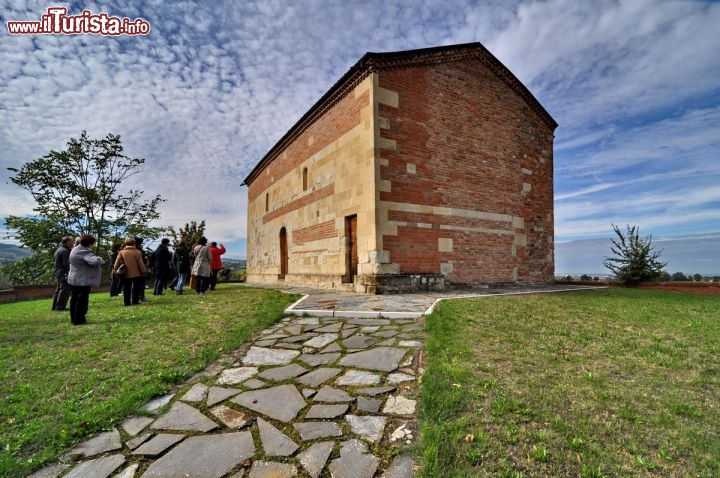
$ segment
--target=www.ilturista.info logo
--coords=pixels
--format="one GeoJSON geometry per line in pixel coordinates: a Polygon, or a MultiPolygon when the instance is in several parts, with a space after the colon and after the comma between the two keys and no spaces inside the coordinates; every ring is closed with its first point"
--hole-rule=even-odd
{"type": "Polygon", "coordinates": [[[13,35],[63,34],[67,35],[84,34],[93,34],[113,36],[126,35],[147,35],[151,28],[149,23],[141,18],[131,20],[127,18],[111,17],[105,13],[93,14],[88,10],[84,10],[80,15],[67,15],[67,7],[51,7],[47,9],[47,13],[42,15],[40,21],[7,21],[8,32],[13,35]]]}

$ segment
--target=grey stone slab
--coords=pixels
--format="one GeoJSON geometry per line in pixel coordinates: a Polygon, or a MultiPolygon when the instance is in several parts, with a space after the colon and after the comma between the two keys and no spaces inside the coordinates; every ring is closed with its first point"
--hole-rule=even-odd
{"type": "Polygon", "coordinates": [[[398,346],[400,347],[404,347],[419,348],[423,346],[422,342],[418,340],[402,340],[398,342],[398,346]]]}
{"type": "Polygon", "coordinates": [[[297,381],[309,387],[318,387],[325,382],[330,379],[334,377],[342,371],[338,368],[329,368],[323,367],[315,370],[306,374],[298,379],[297,381]]]}
{"type": "Polygon", "coordinates": [[[358,329],[358,327],[351,326],[349,327],[344,327],[341,331],[341,335],[343,338],[347,338],[355,333],[358,329]]]}
{"type": "Polygon", "coordinates": [[[376,396],[386,394],[395,391],[396,387],[384,386],[386,387],[372,387],[357,389],[356,392],[363,395],[376,396]]]}
{"type": "Polygon", "coordinates": [[[212,406],[225,400],[240,393],[241,390],[233,388],[218,387],[214,386],[208,389],[207,402],[207,406],[212,406]]]}
{"type": "Polygon", "coordinates": [[[381,347],[391,347],[395,345],[396,341],[394,338],[390,338],[388,339],[383,341],[376,344],[376,346],[381,347]]]}
{"type": "Polygon", "coordinates": [[[218,427],[216,423],[208,418],[198,410],[193,407],[182,402],[176,402],[166,414],[160,417],[153,423],[152,427],[157,430],[197,431],[202,432],[206,432],[214,429],[218,427]]]}
{"type": "Polygon", "coordinates": [[[287,423],[295,418],[300,410],[306,406],[305,400],[295,386],[286,384],[265,389],[245,392],[232,399],[233,402],[274,419],[287,423]]]}
{"type": "Polygon", "coordinates": [[[337,405],[313,405],[308,412],[305,417],[307,419],[326,419],[335,418],[342,415],[346,413],[349,407],[349,404],[339,404],[337,405]]]}
{"type": "Polygon", "coordinates": [[[89,457],[112,451],[122,449],[122,443],[120,434],[115,428],[114,430],[102,433],[82,443],[69,451],[65,456],[68,457],[89,457]]]}
{"type": "Polygon", "coordinates": [[[337,342],[334,342],[321,350],[320,353],[322,353],[341,352],[343,350],[337,342]]]}
{"type": "Polygon", "coordinates": [[[274,349],[258,347],[251,347],[246,355],[242,360],[243,365],[283,365],[287,364],[297,357],[301,353],[295,350],[279,349],[274,349]]]}
{"type": "Polygon", "coordinates": [[[211,410],[210,413],[221,421],[229,428],[237,429],[242,428],[251,424],[255,421],[255,417],[252,416],[224,405],[219,405],[211,410]]]}
{"type": "Polygon", "coordinates": [[[248,431],[223,434],[201,435],[188,438],[157,460],[153,462],[143,475],[143,478],[174,478],[178,477],[193,478],[219,478],[227,474],[242,461],[252,457],[256,453],[251,433],[248,431]]]}
{"type": "Polygon", "coordinates": [[[317,391],[313,389],[306,388],[304,389],[303,389],[301,393],[302,393],[303,397],[307,398],[311,398],[313,396],[317,393],[317,391]]]}
{"type": "Polygon", "coordinates": [[[342,341],[343,346],[348,349],[366,349],[371,346],[377,342],[376,338],[371,336],[361,335],[354,335],[342,341]]]}
{"type": "Polygon", "coordinates": [[[388,397],[383,410],[381,413],[391,415],[399,415],[404,416],[415,414],[416,404],[415,400],[408,399],[400,395],[388,397]]]}
{"type": "Polygon", "coordinates": [[[299,360],[304,362],[313,367],[315,367],[331,363],[337,360],[341,355],[340,353],[320,353],[318,354],[303,354],[299,356],[299,360]]]}
{"type": "Polygon", "coordinates": [[[265,379],[277,381],[281,381],[301,375],[307,372],[307,369],[295,363],[268,369],[260,373],[258,377],[265,379]]]}
{"type": "Polygon", "coordinates": [[[261,418],[258,418],[257,422],[260,437],[264,451],[267,456],[291,456],[299,447],[293,440],[275,427],[261,418]]]}
{"type": "Polygon", "coordinates": [[[316,317],[305,317],[296,320],[295,323],[302,325],[319,325],[320,323],[319,319],[316,317]]]}
{"type": "Polygon", "coordinates": [[[413,478],[413,462],[411,457],[407,455],[397,455],[393,460],[391,464],[385,472],[381,476],[381,478],[413,478]]]}
{"type": "Polygon", "coordinates": [[[380,399],[369,398],[360,396],[361,397],[357,397],[357,407],[358,411],[369,413],[377,413],[382,405],[383,401],[380,399]]]}
{"type": "Polygon", "coordinates": [[[250,478],[291,478],[297,476],[297,468],[295,465],[287,463],[271,462],[259,460],[254,462],[252,467],[248,476],[250,478]]]}
{"type": "Polygon", "coordinates": [[[380,326],[363,326],[365,327],[361,327],[360,332],[364,334],[368,334],[376,332],[380,329],[380,326]]]}
{"type": "Polygon", "coordinates": [[[337,437],[342,436],[342,431],[339,425],[334,422],[302,422],[298,423],[294,423],[293,426],[304,441],[330,437],[337,437]]]}
{"type": "Polygon", "coordinates": [[[366,416],[348,415],[345,417],[353,433],[372,442],[376,442],[381,440],[386,422],[387,422],[387,417],[374,416],[366,416]]]}
{"type": "Polygon", "coordinates": [[[303,346],[317,348],[321,348],[326,346],[337,340],[340,336],[338,334],[328,333],[326,334],[319,335],[308,340],[303,343],[303,346]]]}
{"type": "Polygon", "coordinates": [[[313,401],[320,402],[338,403],[339,402],[351,402],[354,398],[346,392],[342,390],[337,389],[327,386],[323,386],[313,398],[313,401]]]}
{"type": "Polygon", "coordinates": [[[187,393],[180,398],[180,400],[188,402],[199,402],[205,400],[207,396],[209,387],[202,383],[196,383],[189,389],[187,393]]]}
{"type": "Polygon", "coordinates": [[[259,370],[257,367],[237,367],[223,370],[217,380],[218,385],[237,385],[251,378],[257,374],[259,370]]]}
{"type": "Polygon", "coordinates": [[[344,366],[361,368],[362,369],[379,370],[381,371],[390,372],[398,368],[400,362],[406,353],[405,349],[390,347],[377,347],[370,350],[366,350],[349,354],[344,357],[340,360],[340,364],[344,366]]]}
{"type": "Polygon", "coordinates": [[[394,330],[383,330],[373,334],[374,336],[379,337],[385,338],[389,338],[393,337],[399,333],[398,331],[394,330]]]}
{"type": "Polygon", "coordinates": [[[276,344],[281,347],[284,346],[288,343],[295,343],[304,342],[314,337],[314,335],[310,334],[301,334],[299,335],[295,335],[282,339],[280,344],[276,344]]]}
{"type": "Polygon", "coordinates": [[[121,423],[121,426],[125,431],[128,435],[132,436],[136,435],[148,426],[153,420],[152,418],[144,417],[133,417],[125,420],[121,423]]]}
{"type": "Polygon", "coordinates": [[[263,381],[256,379],[252,378],[242,383],[243,387],[253,390],[254,390],[267,387],[267,383],[263,381]]]}
{"type": "Polygon", "coordinates": [[[282,343],[282,347],[285,349],[300,350],[304,349],[303,345],[299,343],[282,343]]]}
{"type": "Polygon", "coordinates": [[[128,466],[119,473],[114,476],[113,478],[134,478],[139,467],[139,463],[133,463],[128,466]]]}
{"type": "Polygon", "coordinates": [[[389,374],[387,378],[387,382],[391,384],[397,384],[405,382],[414,381],[417,379],[414,375],[410,375],[405,373],[398,372],[389,374]]]}
{"type": "Polygon", "coordinates": [[[128,441],[124,444],[131,450],[134,450],[145,442],[154,435],[149,432],[128,441]]]}
{"type": "Polygon", "coordinates": [[[87,461],[81,462],[67,473],[63,478],[106,478],[116,471],[121,466],[125,463],[125,458],[121,455],[109,455],[87,461]]]}
{"type": "Polygon", "coordinates": [[[260,347],[270,347],[276,343],[277,339],[262,339],[264,340],[259,340],[255,342],[254,343],[255,346],[260,347]]]}
{"type": "Polygon", "coordinates": [[[157,398],[152,400],[145,405],[142,409],[150,413],[157,414],[160,409],[169,404],[172,399],[174,398],[175,394],[171,393],[157,398]]]}
{"type": "Polygon", "coordinates": [[[66,470],[72,466],[69,464],[60,463],[58,464],[50,465],[32,474],[27,478],[56,478],[62,473],[66,470]]]}
{"type": "Polygon", "coordinates": [[[284,331],[288,333],[289,335],[293,336],[302,334],[303,330],[303,325],[301,324],[297,324],[297,323],[294,325],[290,325],[283,327],[284,331]]]}
{"type": "Polygon", "coordinates": [[[132,452],[133,455],[142,455],[155,456],[160,454],[172,446],[181,441],[185,438],[185,435],[179,434],[160,433],[148,441],[143,444],[132,452]]]}
{"type": "Polygon", "coordinates": [[[314,444],[306,450],[298,455],[297,457],[303,467],[312,478],[318,478],[320,475],[331,453],[335,443],[331,441],[325,441],[314,444]]]}
{"type": "Polygon", "coordinates": [[[380,383],[381,377],[377,374],[371,372],[354,370],[348,370],[344,375],[335,380],[335,384],[343,386],[360,386],[375,385],[380,383]]]}
{"type": "Polygon", "coordinates": [[[314,332],[323,333],[337,333],[341,330],[342,326],[342,322],[337,322],[332,324],[313,329],[314,332]]]}
{"type": "Polygon", "coordinates": [[[350,440],[342,443],[340,454],[340,458],[330,461],[329,469],[333,478],[372,478],[379,465],[380,459],[371,454],[367,453],[367,449],[357,440],[350,440]]]}

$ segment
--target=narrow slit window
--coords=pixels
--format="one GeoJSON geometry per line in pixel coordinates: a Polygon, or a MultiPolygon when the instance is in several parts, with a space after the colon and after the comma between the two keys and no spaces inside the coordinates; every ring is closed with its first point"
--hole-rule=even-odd
{"type": "Polygon", "coordinates": [[[302,177],[303,191],[306,191],[308,188],[308,170],[306,166],[302,171],[302,177]]]}
{"type": "Polygon", "coordinates": [[[266,193],[265,200],[265,211],[268,212],[269,212],[269,193],[266,193]]]}

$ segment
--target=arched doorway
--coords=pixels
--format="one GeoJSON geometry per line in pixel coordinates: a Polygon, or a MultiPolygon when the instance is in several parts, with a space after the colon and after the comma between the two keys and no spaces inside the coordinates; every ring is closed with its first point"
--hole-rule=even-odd
{"type": "Polygon", "coordinates": [[[288,250],[287,235],[286,228],[282,227],[280,231],[279,237],[280,243],[280,272],[277,279],[285,280],[285,276],[288,272],[288,250]]]}

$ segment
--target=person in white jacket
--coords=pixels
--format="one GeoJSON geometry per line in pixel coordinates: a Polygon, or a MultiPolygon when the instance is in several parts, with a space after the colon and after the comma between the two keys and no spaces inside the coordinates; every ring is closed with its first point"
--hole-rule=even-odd
{"type": "Polygon", "coordinates": [[[86,317],[89,304],[89,298],[91,287],[100,285],[101,277],[101,267],[105,264],[105,260],[93,253],[92,248],[96,242],[95,236],[84,234],[78,238],[78,244],[70,251],[70,269],[67,281],[71,289],[70,308],[70,316],[72,325],[82,325],[87,323],[86,317]]]}

